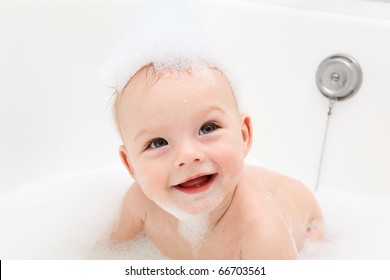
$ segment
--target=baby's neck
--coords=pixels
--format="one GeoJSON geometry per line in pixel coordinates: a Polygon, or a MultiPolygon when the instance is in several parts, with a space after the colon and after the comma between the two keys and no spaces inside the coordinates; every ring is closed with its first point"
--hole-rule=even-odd
{"type": "Polygon", "coordinates": [[[217,208],[210,212],[209,217],[209,221],[212,228],[218,225],[230,208],[232,201],[233,201],[236,190],[234,190],[231,194],[227,195],[219,205],[217,208]]]}

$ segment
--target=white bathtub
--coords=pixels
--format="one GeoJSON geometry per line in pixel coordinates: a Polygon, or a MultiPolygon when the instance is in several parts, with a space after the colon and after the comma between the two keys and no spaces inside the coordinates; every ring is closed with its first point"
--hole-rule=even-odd
{"type": "MultiPolygon", "coordinates": [[[[308,244],[301,258],[390,258],[390,243],[386,240],[390,233],[390,177],[389,172],[390,144],[390,4],[370,1],[329,1],[194,0],[188,1],[195,20],[214,37],[231,59],[241,76],[244,106],[254,119],[254,142],[250,160],[301,180],[312,190],[315,186],[329,102],[318,91],[314,75],[322,60],[335,53],[344,53],[353,56],[359,63],[363,72],[363,83],[356,95],[345,101],[337,102],[331,116],[318,195],[328,223],[328,241],[321,245],[308,244]]],[[[130,22],[141,1],[46,1],[9,1],[0,2],[0,258],[88,258],[103,257],[158,258],[145,240],[131,248],[132,253],[90,253],[90,248],[106,237],[123,193],[130,181],[117,156],[117,148],[120,143],[112,122],[108,103],[111,92],[99,83],[98,68],[127,28],[122,22],[130,22]],[[147,253],[141,248],[148,247],[147,253]]]]}

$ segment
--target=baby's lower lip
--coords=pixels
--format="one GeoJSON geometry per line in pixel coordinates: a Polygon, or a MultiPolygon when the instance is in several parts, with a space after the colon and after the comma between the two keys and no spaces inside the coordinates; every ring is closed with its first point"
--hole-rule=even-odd
{"type": "Polygon", "coordinates": [[[217,174],[212,174],[208,175],[204,175],[188,181],[178,185],[175,185],[174,188],[178,190],[187,194],[195,194],[203,192],[209,189],[212,185],[215,180],[217,174]]]}

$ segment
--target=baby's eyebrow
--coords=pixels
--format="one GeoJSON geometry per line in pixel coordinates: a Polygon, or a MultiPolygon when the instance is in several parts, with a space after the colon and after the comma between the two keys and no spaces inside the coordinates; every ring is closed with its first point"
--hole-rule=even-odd
{"type": "Polygon", "coordinates": [[[226,114],[226,111],[220,107],[215,105],[213,105],[209,107],[205,110],[204,115],[211,114],[211,113],[215,113],[226,114]]]}
{"type": "MultiPolygon", "coordinates": [[[[213,113],[222,114],[222,115],[226,114],[226,111],[222,108],[216,105],[210,105],[212,106],[208,107],[201,112],[199,113],[202,115],[207,116],[213,113]]],[[[138,132],[137,132],[133,139],[134,142],[138,140],[139,139],[145,138],[145,136],[147,136],[151,134],[151,129],[149,128],[143,128],[138,132]]],[[[164,130],[165,128],[160,127],[161,130],[164,130]]],[[[166,129],[170,128],[169,127],[169,125],[167,125],[166,129]]]]}
{"type": "Polygon", "coordinates": [[[142,129],[138,132],[136,134],[133,139],[134,143],[135,142],[139,139],[141,139],[145,138],[145,136],[152,134],[150,133],[150,129],[143,128],[145,129],[142,129]]]}
{"type": "Polygon", "coordinates": [[[144,138],[150,138],[153,136],[151,135],[156,136],[157,131],[166,131],[168,130],[170,126],[168,125],[162,124],[160,124],[157,126],[141,128],[135,135],[133,139],[133,142],[135,142],[139,140],[139,139],[144,140],[146,139],[144,138]]]}
{"type": "Polygon", "coordinates": [[[222,113],[225,113],[225,109],[224,111],[220,106],[213,105],[209,107],[208,110],[209,111],[218,111],[222,113]]]}

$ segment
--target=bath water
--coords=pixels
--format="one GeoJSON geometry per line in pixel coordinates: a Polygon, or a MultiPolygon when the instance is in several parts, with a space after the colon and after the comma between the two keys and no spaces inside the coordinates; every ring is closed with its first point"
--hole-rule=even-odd
{"type": "MultiPolygon", "coordinates": [[[[0,194],[0,259],[165,259],[146,237],[141,235],[136,240],[126,244],[113,246],[108,242],[113,223],[117,216],[122,199],[131,181],[125,172],[107,170],[70,176],[61,175],[23,184],[14,189],[0,194]]],[[[322,186],[319,192],[315,194],[323,210],[325,218],[326,241],[318,243],[307,242],[300,254],[300,259],[390,259],[390,206],[389,199],[359,195],[332,190],[322,186]]]]}

